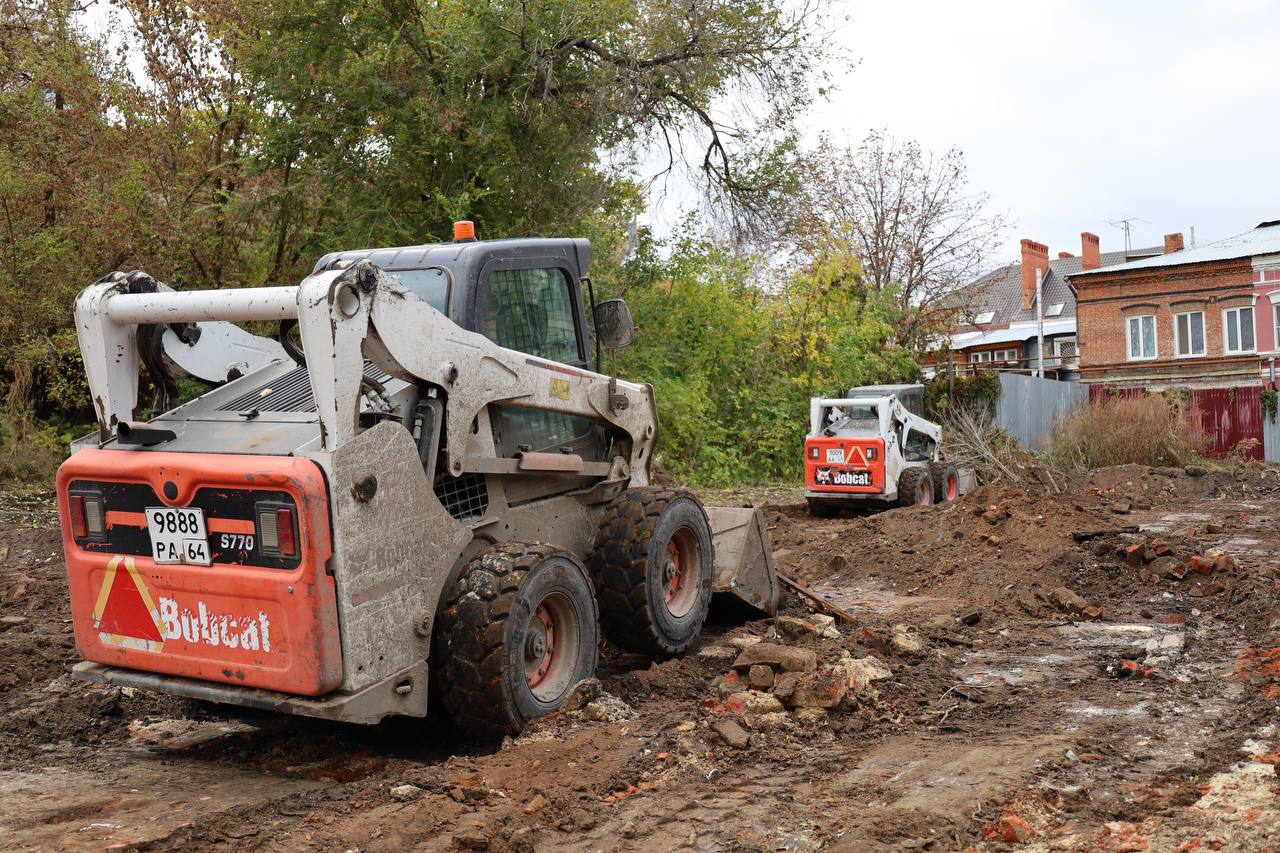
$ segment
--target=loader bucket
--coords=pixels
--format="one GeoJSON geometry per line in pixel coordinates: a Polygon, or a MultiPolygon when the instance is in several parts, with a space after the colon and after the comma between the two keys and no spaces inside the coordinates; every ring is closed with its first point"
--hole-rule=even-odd
{"type": "Polygon", "coordinates": [[[763,516],[758,508],[708,507],[706,509],[711,524],[715,553],[715,563],[712,591],[717,596],[729,596],[769,615],[776,614],[779,599],[780,585],[763,516]]]}

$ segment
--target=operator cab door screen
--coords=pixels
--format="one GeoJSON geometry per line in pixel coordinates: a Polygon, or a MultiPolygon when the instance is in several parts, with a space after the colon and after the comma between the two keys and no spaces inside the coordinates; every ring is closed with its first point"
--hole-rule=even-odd
{"type": "MultiPolygon", "coordinates": [[[[484,283],[479,311],[479,331],[496,344],[541,358],[587,369],[570,282],[564,270],[555,267],[490,271],[484,283]]],[[[603,460],[605,449],[598,428],[588,419],[565,414],[511,406],[490,406],[498,456],[510,457],[523,450],[541,451],[567,448],[591,460],[603,460]]]]}

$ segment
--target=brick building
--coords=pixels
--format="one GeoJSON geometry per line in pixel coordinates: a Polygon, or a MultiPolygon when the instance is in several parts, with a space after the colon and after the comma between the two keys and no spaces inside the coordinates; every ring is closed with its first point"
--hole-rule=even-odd
{"type": "Polygon", "coordinates": [[[1037,270],[1041,276],[1045,349],[1043,362],[1046,376],[1067,379],[1076,379],[1077,362],[1076,353],[1076,296],[1070,284],[1070,276],[1083,271],[1093,270],[1159,254],[1159,248],[1101,253],[1098,236],[1087,232],[1081,234],[1081,255],[1061,252],[1051,260],[1048,246],[1029,239],[1022,239],[1020,262],[995,269],[963,290],[957,298],[964,307],[961,322],[953,329],[949,339],[950,358],[961,373],[988,369],[1029,372],[1037,368],[1036,346],[1038,327],[1035,299],[1035,281],[1037,270]]]}
{"type": "Polygon", "coordinates": [[[1276,306],[1280,296],[1280,223],[1266,222],[1240,235],[1186,250],[1181,233],[1166,235],[1163,254],[1104,269],[1077,272],[1069,277],[1077,295],[1080,381],[1155,388],[1175,386],[1224,387],[1257,383],[1262,369],[1276,353],[1276,306]]]}

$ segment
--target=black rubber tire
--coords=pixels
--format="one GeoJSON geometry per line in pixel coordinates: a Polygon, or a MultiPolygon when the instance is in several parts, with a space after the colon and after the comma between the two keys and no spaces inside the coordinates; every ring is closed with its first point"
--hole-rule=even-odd
{"type": "Polygon", "coordinates": [[[610,503],[602,519],[595,542],[591,565],[605,635],[615,644],[630,651],[660,656],[681,654],[692,645],[702,627],[709,609],[714,561],[714,548],[709,521],[700,501],[687,491],[647,487],[630,488],[610,503]],[[685,583],[695,583],[686,593],[692,597],[685,612],[675,615],[667,602],[663,580],[668,544],[679,534],[689,546],[696,546],[695,574],[685,578],[685,583]]]}
{"type": "Polygon", "coordinates": [[[928,468],[923,466],[906,468],[899,477],[898,486],[898,502],[900,506],[932,505],[933,501],[933,482],[928,468]]]}
{"type": "Polygon", "coordinates": [[[946,462],[935,462],[928,465],[933,486],[933,495],[934,503],[944,503],[952,501],[959,497],[958,470],[954,464],[946,462]]]}
{"type": "Polygon", "coordinates": [[[442,702],[451,721],[466,734],[486,741],[517,734],[528,721],[558,709],[570,687],[594,674],[599,648],[598,614],[593,587],[585,569],[571,554],[548,545],[515,543],[494,544],[468,562],[446,593],[446,604],[438,619],[433,646],[433,663],[442,702]],[[577,647],[566,663],[563,686],[555,696],[538,698],[527,683],[524,658],[528,627],[538,605],[549,600],[570,604],[572,627],[577,633],[577,647]]]}
{"type": "Polygon", "coordinates": [[[807,501],[810,514],[819,518],[836,518],[840,513],[840,507],[830,501],[822,499],[809,498],[807,501]]]}

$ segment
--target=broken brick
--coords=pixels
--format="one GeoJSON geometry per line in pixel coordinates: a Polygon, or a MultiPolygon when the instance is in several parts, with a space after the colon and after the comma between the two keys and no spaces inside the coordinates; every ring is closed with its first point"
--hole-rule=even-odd
{"type": "Polygon", "coordinates": [[[1199,575],[1208,575],[1212,574],[1215,568],[1212,560],[1198,554],[1190,557],[1190,571],[1199,575]]]}
{"type": "Polygon", "coordinates": [[[1141,543],[1135,543],[1124,548],[1123,553],[1125,561],[1135,567],[1141,567],[1145,561],[1145,545],[1141,543]]]}
{"type": "Polygon", "coordinates": [[[1139,673],[1141,669],[1140,665],[1136,660],[1126,659],[1121,662],[1116,672],[1116,676],[1120,678],[1124,678],[1133,676],[1139,673]]]}
{"type": "Polygon", "coordinates": [[[1088,601],[1076,593],[1066,587],[1058,587],[1050,592],[1049,597],[1059,609],[1074,614],[1081,614],[1089,605],[1088,601]]]}
{"type": "Polygon", "coordinates": [[[1082,615],[1089,619],[1094,620],[1101,618],[1103,612],[1101,608],[1095,605],[1091,605],[1081,610],[1081,615],[1082,615]]]}

